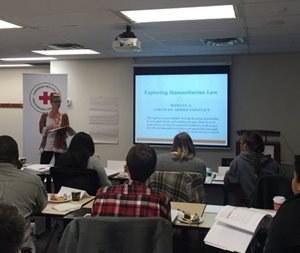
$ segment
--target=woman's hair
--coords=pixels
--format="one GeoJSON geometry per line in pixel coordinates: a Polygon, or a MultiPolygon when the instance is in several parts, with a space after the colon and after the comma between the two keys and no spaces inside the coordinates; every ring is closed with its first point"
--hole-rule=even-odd
{"type": "Polygon", "coordinates": [[[21,246],[23,239],[25,231],[25,220],[23,216],[19,214],[16,207],[5,203],[0,203],[0,252],[13,253],[18,252],[21,246]]]}
{"type": "Polygon", "coordinates": [[[297,182],[300,183],[300,155],[296,155],[295,158],[294,168],[296,176],[297,182]]]}
{"type": "Polygon", "coordinates": [[[192,140],[188,133],[184,132],[181,132],[174,137],[173,144],[171,149],[171,153],[174,154],[174,160],[188,160],[192,158],[196,153],[194,145],[192,140]]]}
{"type": "Polygon", "coordinates": [[[248,148],[248,150],[255,153],[256,154],[255,167],[255,172],[257,176],[260,176],[261,168],[261,160],[263,156],[264,148],[265,148],[263,140],[261,136],[258,132],[249,130],[250,131],[245,131],[242,135],[240,140],[241,144],[246,144],[248,148]]]}
{"type": "Polygon", "coordinates": [[[58,97],[62,97],[61,96],[59,92],[51,92],[50,95],[50,101],[52,102],[54,98],[58,97]]]}
{"type": "Polygon", "coordinates": [[[65,153],[60,156],[55,164],[57,166],[75,168],[86,168],[90,156],[93,156],[95,151],[94,143],[92,137],[88,134],[83,132],[79,132],[73,137],[71,141],[68,149],[66,153],[65,153]]]}

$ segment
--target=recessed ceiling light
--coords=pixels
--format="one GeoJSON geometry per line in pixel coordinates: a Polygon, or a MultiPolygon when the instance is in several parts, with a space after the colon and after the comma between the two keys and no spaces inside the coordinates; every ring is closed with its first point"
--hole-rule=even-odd
{"type": "Polygon", "coordinates": [[[206,39],[202,40],[205,45],[208,46],[222,47],[223,46],[233,46],[239,44],[245,44],[246,42],[245,38],[241,37],[234,37],[232,38],[222,38],[210,39],[206,39]]]}
{"type": "Polygon", "coordinates": [[[31,67],[34,65],[28,64],[0,64],[0,68],[4,68],[15,67],[31,67]]]}
{"type": "Polygon", "coordinates": [[[18,28],[22,28],[22,27],[8,22],[1,20],[0,21],[0,29],[5,29],[18,28]]]}
{"type": "Polygon", "coordinates": [[[217,19],[236,18],[233,5],[223,5],[219,6],[213,6],[191,7],[178,8],[160,9],[143,10],[125,11],[120,12],[126,16],[134,22],[138,23],[153,22],[178,21],[189,20],[217,19]]]}
{"type": "Polygon", "coordinates": [[[85,55],[100,54],[100,53],[90,49],[67,49],[63,50],[33,50],[32,52],[44,55],[85,55]]]}
{"type": "Polygon", "coordinates": [[[56,60],[56,58],[52,57],[25,57],[23,58],[1,58],[0,60],[5,61],[43,61],[52,60],[56,60]]]}

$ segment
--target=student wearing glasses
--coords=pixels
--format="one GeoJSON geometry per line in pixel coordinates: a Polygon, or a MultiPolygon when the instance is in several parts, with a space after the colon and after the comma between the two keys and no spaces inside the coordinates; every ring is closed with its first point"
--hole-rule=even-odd
{"type": "Polygon", "coordinates": [[[39,130],[43,138],[40,147],[41,152],[40,164],[49,164],[51,161],[54,154],[56,160],[60,154],[64,153],[67,149],[66,139],[67,137],[67,129],[62,129],[55,131],[52,130],[63,127],[69,127],[69,119],[67,114],[60,112],[61,98],[60,93],[56,92],[52,92],[50,95],[50,102],[52,106],[51,110],[42,114],[39,123],[39,130]]]}

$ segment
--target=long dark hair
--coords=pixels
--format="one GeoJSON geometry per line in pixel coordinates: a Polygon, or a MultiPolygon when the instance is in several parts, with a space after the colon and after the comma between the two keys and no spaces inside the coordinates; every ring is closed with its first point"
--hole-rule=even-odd
{"type": "Polygon", "coordinates": [[[256,156],[255,163],[255,172],[258,176],[260,175],[261,167],[261,159],[262,159],[265,146],[262,138],[260,134],[256,131],[252,131],[248,130],[250,131],[245,131],[242,135],[240,142],[247,145],[249,151],[253,152],[256,156]]]}
{"type": "Polygon", "coordinates": [[[79,132],[73,137],[71,141],[68,149],[66,153],[65,153],[60,156],[55,164],[57,166],[75,168],[86,168],[88,163],[89,157],[93,155],[95,151],[94,143],[92,137],[88,134],[83,132],[79,132]]]}

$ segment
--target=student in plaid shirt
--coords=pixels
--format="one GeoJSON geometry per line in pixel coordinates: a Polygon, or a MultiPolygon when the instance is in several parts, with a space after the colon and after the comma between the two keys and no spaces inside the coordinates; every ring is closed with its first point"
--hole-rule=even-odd
{"type": "Polygon", "coordinates": [[[129,177],[129,181],[125,182],[124,184],[99,188],[96,195],[92,210],[92,216],[114,216],[147,217],[160,216],[170,220],[170,203],[163,193],[153,191],[145,185],[146,180],[148,179],[155,170],[156,163],[157,159],[155,151],[147,145],[139,144],[130,149],[127,155],[125,169],[128,173],[129,177]]]}

